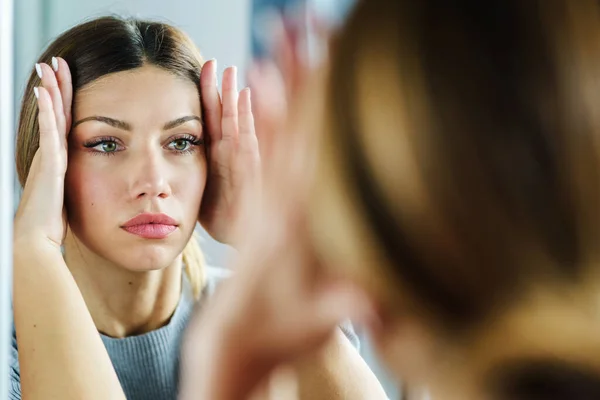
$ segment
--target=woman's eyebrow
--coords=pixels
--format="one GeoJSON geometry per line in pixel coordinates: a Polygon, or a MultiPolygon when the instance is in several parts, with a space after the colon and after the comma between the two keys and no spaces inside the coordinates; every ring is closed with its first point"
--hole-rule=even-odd
{"type": "MultiPolygon", "coordinates": [[[[79,125],[85,122],[90,121],[96,121],[101,122],[121,130],[131,131],[132,129],[130,124],[124,121],[117,120],[109,117],[99,116],[91,116],[82,119],[74,123],[72,129],[79,125]]],[[[195,120],[202,124],[202,121],[200,117],[192,115],[186,116],[168,122],[164,125],[163,130],[168,130],[172,129],[189,121],[195,120]]]]}
{"type": "Polygon", "coordinates": [[[131,131],[131,125],[126,122],[107,117],[101,116],[91,116],[82,119],[74,123],[72,127],[73,128],[85,122],[90,121],[96,121],[101,122],[122,130],[131,131]]]}
{"type": "Polygon", "coordinates": [[[189,121],[195,120],[202,124],[202,121],[200,117],[192,115],[188,116],[185,116],[166,123],[163,128],[163,130],[168,130],[172,129],[189,121]]]}

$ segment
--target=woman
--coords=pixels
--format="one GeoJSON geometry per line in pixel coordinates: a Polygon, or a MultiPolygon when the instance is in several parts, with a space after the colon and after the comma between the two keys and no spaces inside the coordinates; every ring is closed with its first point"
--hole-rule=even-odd
{"type": "Polygon", "coordinates": [[[330,304],[353,311],[369,328],[382,358],[394,375],[411,387],[428,387],[431,399],[538,400],[600,398],[600,316],[598,312],[600,216],[600,121],[598,112],[600,87],[600,5],[595,1],[556,0],[440,1],[367,0],[360,3],[334,44],[328,69],[308,85],[291,124],[299,133],[281,141],[278,163],[264,181],[271,190],[258,217],[271,223],[250,237],[235,278],[225,284],[190,332],[186,362],[185,398],[241,399],[269,372],[326,342],[337,318],[330,304]],[[251,325],[256,312],[262,315],[263,325],[251,325]],[[304,319],[289,322],[284,316],[295,313],[304,319]],[[259,254],[261,266],[251,261],[259,254]],[[243,341],[234,334],[244,330],[243,341]],[[295,336],[280,334],[293,329],[295,336]],[[269,233],[277,231],[278,243],[269,233]],[[208,358],[221,360],[208,365],[208,358]]]}
{"type": "MultiPolygon", "coordinates": [[[[29,81],[23,101],[17,141],[17,169],[24,191],[14,223],[14,316],[16,333],[11,364],[12,398],[109,399],[169,399],[177,396],[180,339],[196,300],[211,294],[224,272],[204,272],[201,253],[192,232],[198,220],[216,240],[235,245],[231,229],[241,220],[241,189],[253,182],[260,164],[248,89],[237,92],[235,67],[224,71],[221,102],[217,89],[215,61],[204,64],[193,43],[179,30],[161,23],[105,17],[79,25],[60,36],[47,48],[29,81]]],[[[345,371],[328,369],[329,356],[313,360],[305,377],[325,376],[331,387],[325,390],[307,383],[314,396],[329,396],[337,391],[345,371]]],[[[367,381],[374,379],[343,336],[330,345],[340,351],[333,362],[364,372],[367,381]]]]}

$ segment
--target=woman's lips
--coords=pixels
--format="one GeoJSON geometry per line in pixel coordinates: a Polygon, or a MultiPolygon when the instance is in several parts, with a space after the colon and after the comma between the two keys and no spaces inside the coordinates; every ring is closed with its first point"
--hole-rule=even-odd
{"type": "Polygon", "coordinates": [[[126,231],[132,234],[148,239],[161,239],[165,238],[178,227],[174,225],[156,224],[140,224],[142,225],[125,226],[122,228],[126,231]]]}
{"type": "Polygon", "coordinates": [[[131,219],[122,225],[122,229],[132,234],[148,239],[163,239],[177,229],[177,225],[176,221],[167,215],[163,214],[142,213],[131,219]]]}

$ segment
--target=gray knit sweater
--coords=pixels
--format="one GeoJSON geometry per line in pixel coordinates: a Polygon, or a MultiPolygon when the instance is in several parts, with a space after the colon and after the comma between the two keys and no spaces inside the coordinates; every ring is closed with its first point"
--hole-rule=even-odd
{"type": "MultiPolygon", "coordinates": [[[[183,333],[191,317],[194,306],[194,301],[189,287],[186,283],[179,303],[173,316],[167,325],[159,329],[137,336],[116,339],[101,335],[112,362],[127,398],[131,400],[165,400],[177,398],[178,387],[180,348],[183,333]]],[[[12,346],[10,360],[10,379],[9,400],[21,400],[20,380],[16,336],[13,328],[12,346]]],[[[213,267],[207,267],[207,283],[202,296],[205,299],[213,293],[218,283],[229,275],[230,271],[213,267]]],[[[350,323],[341,325],[342,330],[355,347],[359,346],[358,338],[354,332],[350,323]]]]}

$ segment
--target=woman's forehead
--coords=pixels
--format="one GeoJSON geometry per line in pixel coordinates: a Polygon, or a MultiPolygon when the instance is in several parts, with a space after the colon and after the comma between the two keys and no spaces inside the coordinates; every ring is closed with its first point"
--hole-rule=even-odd
{"type": "Polygon", "coordinates": [[[201,115],[200,99],[198,89],[195,84],[191,81],[159,68],[151,66],[145,66],[134,70],[119,72],[104,76],[81,89],[75,95],[75,105],[74,110],[75,118],[84,118],[95,114],[133,118],[142,118],[146,119],[150,116],[157,119],[172,119],[174,115],[201,115]]]}

